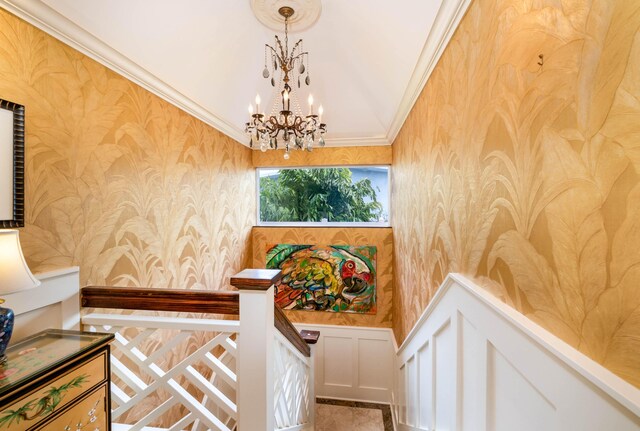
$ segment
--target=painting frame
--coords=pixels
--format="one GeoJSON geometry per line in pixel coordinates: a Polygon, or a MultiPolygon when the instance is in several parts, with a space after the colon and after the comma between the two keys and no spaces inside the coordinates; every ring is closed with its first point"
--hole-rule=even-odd
{"type": "Polygon", "coordinates": [[[13,228],[24,227],[24,219],[25,183],[24,179],[25,157],[25,107],[20,104],[0,99],[0,112],[8,111],[12,114],[10,121],[7,115],[0,115],[0,128],[12,130],[11,136],[0,137],[0,151],[2,155],[0,161],[1,170],[8,175],[0,180],[0,212],[0,228],[13,228]]]}

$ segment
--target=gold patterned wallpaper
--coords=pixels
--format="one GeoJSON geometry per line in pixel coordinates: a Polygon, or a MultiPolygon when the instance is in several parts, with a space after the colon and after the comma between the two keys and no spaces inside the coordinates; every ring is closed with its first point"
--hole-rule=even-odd
{"type": "Polygon", "coordinates": [[[390,229],[255,228],[255,180],[253,166],[284,166],[280,152],[252,152],[227,137],[6,12],[0,10],[0,97],[26,105],[27,116],[26,226],[20,233],[26,257],[34,272],[79,264],[82,283],[226,289],[228,277],[250,262],[263,267],[265,243],[284,242],[378,245],[378,315],[326,317],[326,313],[289,312],[294,321],[390,327],[392,321],[398,339],[403,340],[448,271],[470,275],[500,298],[630,382],[640,387],[640,128],[640,3],[626,0],[569,0],[557,1],[475,0],[431,77],[391,150],[387,147],[319,149],[310,154],[295,152],[287,165],[388,164],[393,156],[393,236],[390,229]],[[538,66],[538,54],[544,54],[544,65],[538,66]]]}
{"type": "Polygon", "coordinates": [[[250,231],[255,221],[255,183],[250,150],[78,52],[0,9],[0,97],[26,106],[26,227],[21,230],[21,242],[31,270],[38,271],[74,265],[80,266],[82,284],[96,284],[215,289],[227,288],[228,278],[249,262],[250,231]]]}
{"type": "Polygon", "coordinates": [[[253,151],[253,163],[255,167],[277,167],[310,166],[363,165],[392,165],[392,151],[391,146],[367,146],[365,147],[334,147],[316,148],[312,152],[304,151],[291,151],[289,160],[283,159],[284,150],[260,152],[262,151],[253,151]]]}
{"type": "Polygon", "coordinates": [[[475,0],[471,6],[393,145],[393,210],[395,255],[403,258],[395,260],[394,327],[398,339],[403,340],[448,272],[460,272],[473,277],[509,304],[634,385],[640,385],[640,125],[640,2],[625,0],[475,0]],[[543,54],[543,66],[539,66],[538,54],[543,54]]]}
{"type": "MultiPolygon", "coordinates": [[[[26,225],[20,234],[23,249],[31,269],[36,272],[74,265],[80,266],[81,285],[95,284],[210,289],[229,289],[228,278],[249,264],[251,228],[255,222],[255,179],[250,150],[196,119],[12,15],[0,9],[0,97],[26,106],[26,225]]],[[[165,356],[163,364],[169,368],[203,345],[212,334],[195,333],[165,356]]],[[[165,393],[152,393],[132,414],[140,417],[167,398],[165,393]]],[[[164,335],[156,332],[141,348],[162,346],[164,335]]],[[[184,414],[175,406],[165,416],[167,422],[184,414]]]]}
{"type": "Polygon", "coordinates": [[[312,324],[324,324],[357,326],[392,327],[392,295],[393,271],[392,267],[393,253],[393,237],[391,228],[342,228],[254,227],[252,232],[253,268],[264,268],[267,246],[280,243],[287,244],[307,244],[373,246],[377,247],[376,267],[377,275],[377,314],[367,314],[318,312],[294,310],[285,310],[285,314],[293,322],[300,322],[312,324]]]}

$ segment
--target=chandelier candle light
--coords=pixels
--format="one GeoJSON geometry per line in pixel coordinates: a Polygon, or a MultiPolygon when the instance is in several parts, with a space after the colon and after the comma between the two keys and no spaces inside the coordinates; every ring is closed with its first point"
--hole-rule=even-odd
{"type": "Polygon", "coordinates": [[[324,135],[326,131],[326,124],[322,123],[323,109],[321,105],[314,114],[314,102],[312,94],[308,99],[309,109],[308,114],[304,117],[297,101],[296,96],[289,83],[297,73],[297,88],[301,87],[301,77],[306,73],[304,80],[305,85],[310,85],[308,61],[308,52],[303,51],[303,42],[301,38],[289,53],[288,40],[288,19],[295,13],[292,8],[285,6],[278,10],[279,14],[284,17],[285,27],[284,45],[276,34],[275,39],[275,48],[265,43],[265,67],[262,74],[265,79],[271,78],[271,85],[275,88],[275,80],[274,75],[279,67],[282,80],[279,86],[280,97],[274,98],[272,109],[268,117],[261,110],[261,97],[257,95],[255,101],[255,106],[249,105],[250,121],[246,123],[245,131],[250,137],[250,148],[257,144],[263,152],[269,149],[285,149],[284,158],[289,160],[290,150],[297,149],[311,151],[316,144],[321,147],[325,146],[324,135]]]}

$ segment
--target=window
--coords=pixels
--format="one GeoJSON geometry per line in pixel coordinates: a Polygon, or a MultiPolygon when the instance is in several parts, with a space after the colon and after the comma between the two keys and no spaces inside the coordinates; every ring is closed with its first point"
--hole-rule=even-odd
{"type": "Polygon", "coordinates": [[[261,168],[257,170],[259,198],[258,207],[260,225],[267,225],[360,225],[389,226],[389,166],[363,166],[356,167],[302,168],[285,168],[279,169],[261,168]]]}

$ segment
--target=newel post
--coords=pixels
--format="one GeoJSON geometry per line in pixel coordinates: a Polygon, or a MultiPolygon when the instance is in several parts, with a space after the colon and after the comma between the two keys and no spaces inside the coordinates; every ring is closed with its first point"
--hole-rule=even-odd
{"type": "Polygon", "coordinates": [[[239,431],[270,431],[274,429],[274,357],[273,348],[275,332],[274,325],[274,285],[281,277],[281,270],[245,269],[231,278],[230,284],[240,291],[240,333],[238,343],[237,372],[238,388],[237,392],[238,426],[239,431]]]}

